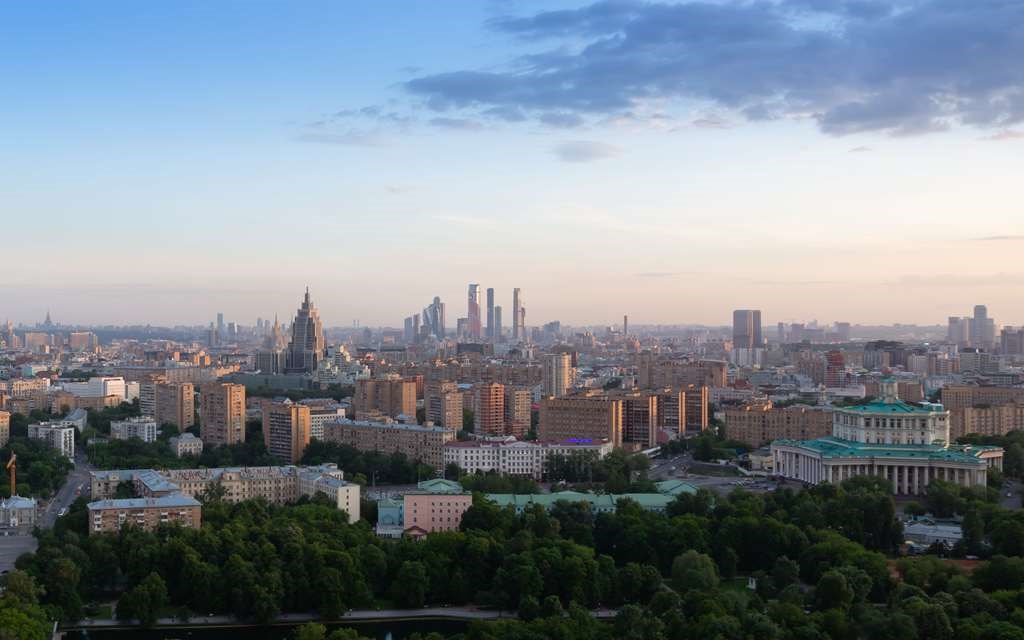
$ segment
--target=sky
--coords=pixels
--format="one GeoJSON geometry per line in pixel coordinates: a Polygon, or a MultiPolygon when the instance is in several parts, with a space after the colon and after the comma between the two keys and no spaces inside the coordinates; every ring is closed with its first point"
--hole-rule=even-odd
{"type": "Polygon", "coordinates": [[[327,325],[397,326],[439,294],[452,318],[465,314],[466,284],[492,287],[510,319],[512,287],[522,287],[529,323],[611,324],[628,312],[632,324],[728,323],[733,308],[760,308],[766,323],[804,320],[935,324],[983,302],[1000,324],[1024,324],[1024,205],[1024,64],[1024,4],[1018,0],[786,0],[673,2],[393,1],[379,3],[242,1],[146,3],[140,2],[0,3],[0,235],[6,265],[0,283],[0,318],[35,323],[50,309],[55,320],[70,323],[208,323],[218,311],[241,323],[293,313],[307,284],[327,325]]]}

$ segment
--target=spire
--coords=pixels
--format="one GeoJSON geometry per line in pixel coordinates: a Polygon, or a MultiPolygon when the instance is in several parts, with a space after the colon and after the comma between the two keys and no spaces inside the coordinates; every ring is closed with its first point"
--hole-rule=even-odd
{"type": "Polygon", "coordinates": [[[305,293],[304,300],[307,305],[310,303],[310,296],[308,284],[305,289],[305,293]]]}

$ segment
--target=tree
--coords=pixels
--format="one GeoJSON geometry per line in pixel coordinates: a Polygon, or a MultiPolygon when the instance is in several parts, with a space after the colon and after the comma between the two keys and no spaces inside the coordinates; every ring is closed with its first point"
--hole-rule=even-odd
{"type": "Polygon", "coordinates": [[[673,587],[682,594],[690,590],[711,591],[717,588],[719,581],[717,568],[712,558],[704,554],[691,550],[679,556],[673,561],[671,574],[673,587]]]}
{"type": "Polygon", "coordinates": [[[840,572],[836,570],[831,570],[822,575],[814,589],[815,607],[819,610],[837,609],[845,611],[853,601],[854,593],[849,587],[846,577],[840,572]]]}
{"type": "Polygon", "coordinates": [[[418,608],[424,605],[429,584],[426,570],[422,562],[416,561],[404,561],[401,566],[396,577],[394,585],[395,599],[400,606],[411,608],[418,608]]]}
{"type": "Polygon", "coordinates": [[[307,623],[298,627],[293,637],[296,640],[325,640],[327,631],[324,625],[316,623],[307,623]]]}
{"type": "Polygon", "coordinates": [[[165,582],[157,573],[152,572],[144,580],[124,595],[118,603],[118,617],[122,619],[137,619],[142,626],[149,627],[154,625],[159,616],[161,609],[168,604],[168,596],[165,582]]]}
{"type": "Polygon", "coordinates": [[[785,556],[781,556],[775,562],[772,569],[772,581],[773,585],[778,592],[793,584],[797,584],[799,580],[799,565],[794,561],[785,556]]]}

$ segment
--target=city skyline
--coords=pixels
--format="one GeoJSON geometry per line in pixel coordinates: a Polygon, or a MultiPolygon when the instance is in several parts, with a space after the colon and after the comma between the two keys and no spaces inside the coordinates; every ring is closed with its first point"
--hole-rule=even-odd
{"type": "Polygon", "coordinates": [[[1009,30],[1022,19],[1019,4],[915,2],[903,12],[810,11],[811,2],[661,4],[536,2],[424,5],[406,2],[364,7],[180,3],[173,7],[72,3],[57,14],[30,3],[0,7],[0,20],[15,27],[0,44],[8,96],[0,105],[8,131],[0,156],[11,265],[0,288],[1,312],[23,322],[41,317],[44,310],[85,323],[195,323],[219,310],[236,319],[288,311],[297,283],[312,285],[331,324],[395,324],[415,299],[460,300],[465,281],[530,292],[530,322],[557,318],[567,323],[612,322],[628,310],[637,323],[720,322],[738,305],[757,306],[772,320],[826,316],[860,322],[938,323],[972,299],[982,299],[1008,321],[1024,317],[1024,272],[1012,261],[1024,242],[1016,197],[1022,134],[1020,107],[999,97],[1020,89],[1021,42],[1009,30]],[[651,81],[648,90],[600,68],[600,44],[615,46],[625,68],[651,81]],[[705,39],[664,44],[656,27],[708,29],[705,39]],[[543,56],[568,89],[552,93],[530,56],[543,56]],[[314,234],[301,247],[279,241],[293,218],[314,234]],[[102,244],[112,249],[91,260],[39,260],[39,251],[70,257],[102,244]],[[721,51],[737,48],[753,52],[730,71],[721,51]],[[936,100],[929,86],[947,86],[954,100],[936,100]],[[57,42],[33,37],[50,28],[61,31],[57,42]],[[806,58],[806,74],[782,72],[806,58]],[[876,56],[851,55],[868,41],[876,56]],[[352,240],[385,235],[386,244],[352,240]],[[818,56],[794,53],[819,47],[818,56]]]}

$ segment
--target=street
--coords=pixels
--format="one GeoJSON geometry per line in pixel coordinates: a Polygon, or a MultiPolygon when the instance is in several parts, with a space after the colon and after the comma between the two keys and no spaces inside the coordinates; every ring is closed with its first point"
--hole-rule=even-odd
{"type": "Polygon", "coordinates": [[[86,460],[84,453],[79,453],[74,460],[75,466],[69,474],[64,484],[57,493],[50,501],[40,515],[38,525],[43,528],[52,528],[61,510],[70,506],[79,495],[88,493],[90,486],[90,472],[93,468],[86,460]]]}

